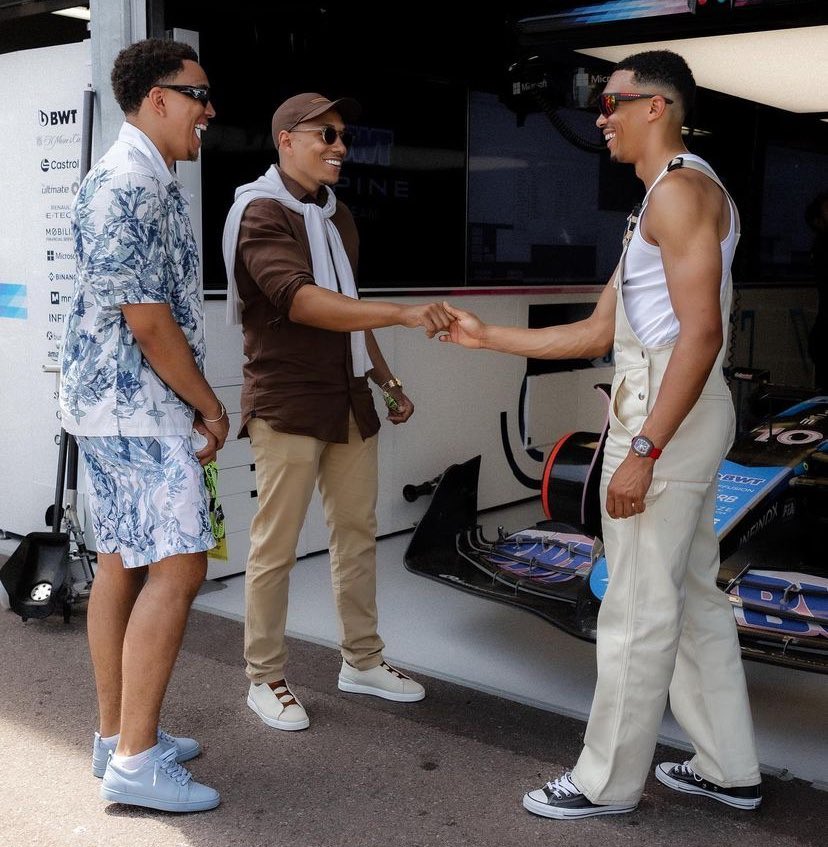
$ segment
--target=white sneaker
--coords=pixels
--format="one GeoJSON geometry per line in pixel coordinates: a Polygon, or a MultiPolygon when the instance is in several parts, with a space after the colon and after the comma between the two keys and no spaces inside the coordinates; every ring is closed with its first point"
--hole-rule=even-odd
{"type": "Polygon", "coordinates": [[[246,703],[260,718],[267,725],[281,730],[292,731],[306,729],[309,725],[309,718],[304,708],[290,689],[284,678],[273,683],[251,683],[246,703]]]}
{"type": "Polygon", "coordinates": [[[338,680],[338,688],[343,691],[371,695],[398,702],[413,702],[421,700],[425,697],[425,690],[422,685],[383,661],[379,666],[363,671],[356,669],[343,660],[338,680]]]}

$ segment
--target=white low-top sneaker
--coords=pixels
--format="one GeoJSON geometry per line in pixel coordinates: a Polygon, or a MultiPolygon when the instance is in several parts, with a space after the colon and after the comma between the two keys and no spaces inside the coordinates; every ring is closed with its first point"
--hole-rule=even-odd
{"type": "Polygon", "coordinates": [[[379,666],[363,671],[356,669],[343,660],[338,680],[338,688],[343,691],[371,695],[398,702],[413,702],[421,700],[425,697],[425,690],[422,685],[383,661],[379,666]]]}
{"type": "Polygon", "coordinates": [[[220,794],[213,789],[192,779],[191,773],[175,760],[176,749],[171,747],[158,755],[151,756],[142,766],[135,770],[120,769],[110,758],[102,782],[100,792],[102,798],[114,802],[179,813],[201,811],[215,808],[220,803],[220,794]]]}
{"type": "Polygon", "coordinates": [[[309,718],[304,708],[289,687],[284,678],[273,683],[251,684],[248,693],[247,704],[260,718],[268,726],[282,730],[291,731],[306,729],[309,725],[309,718]]]}

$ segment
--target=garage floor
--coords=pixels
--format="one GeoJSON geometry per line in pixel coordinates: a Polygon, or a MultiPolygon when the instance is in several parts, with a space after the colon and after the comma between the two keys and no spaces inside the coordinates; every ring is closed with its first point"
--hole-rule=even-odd
{"type": "MultiPolygon", "coordinates": [[[[567,635],[532,614],[459,591],[406,571],[402,559],[411,534],[403,534],[380,540],[378,550],[378,598],[381,634],[386,643],[386,656],[409,669],[551,712],[550,721],[558,714],[587,719],[595,681],[594,646],[567,635]]],[[[745,662],[761,763],[767,772],[788,774],[828,786],[828,677],[751,662],[745,662]]],[[[328,556],[324,553],[300,559],[292,575],[288,630],[292,636],[327,646],[337,646],[337,628],[331,592],[328,556]]],[[[207,583],[195,607],[238,620],[244,620],[244,578],[240,576],[207,583]]],[[[479,516],[488,537],[495,537],[498,524],[513,532],[543,518],[537,500],[479,516]]],[[[674,745],[687,747],[687,740],[668,711],[662,726],[662,739],[674,745]]],[[[300,684],[304,670],[294,662],[288,666],[288,679],[300,684]]]]}
{"type": "MultiPolygon", "coordinates": [[[[675,842],[685,847],[730,847],[734,842],[787,847],[822,847],[828,826],[828,793],[812,784],[825,776],[826,678],[748,666],[761,757],[766,767],[763,808],[757,813],[737,812],[713,801],[670,792],[650,777],[637,812],[565,823],[538,818],[521,809],[520,796],[573,764],[579,751],[593,680],[593,647],[563,635],[532,615],[452,590],[406,572],[401,563],[407,535],[381,541],[380,604],[388,657],[421,677],[429,694],[420,704],[399,704],[336,690],[337,656],[326,555],[312,556],[298,564],[292,586],[290,680],[311,715],[311,729],[290,734],[266,728],[245,705],[246,685],[242,657],[242,578],[206,584],[194,610],[164,705],[161,723],[170,731],[199,737],[205,752],[189,764],[197,778],[221,790],[222,805],[207,814],[175,815],[103,802],[98,795],[99,782],[90,774],[91,740],[96,725],[94,689],[85,636],[85,616],[79,608],[66,625],[59,615],[24,623],[10,611],[0,611],[3,680],[0,686],[0,844],[18,847],[99,847],[116,843],[147,847],[274,847],[497,847],[535,844],[604,847],[611,843],[658,847],[675,842]]],[[[655,760],[682,761],[685,751],[661,745],[655,760]]],[[[507,525],[525,516],[506,513],[488,518],[507,525]]],[[[664,737],[675,735],[675,726],[666,719],[664,737]]]]}

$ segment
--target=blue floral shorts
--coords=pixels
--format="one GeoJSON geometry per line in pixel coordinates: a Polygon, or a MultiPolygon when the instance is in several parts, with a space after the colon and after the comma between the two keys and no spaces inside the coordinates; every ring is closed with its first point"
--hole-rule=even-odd
{"type": "Polygon", "coordinates": [[[207,551],[215,546],[209,518],[209,504],[202,467],[194,455],[189,436],[150,437],[96,436],[75,436],[86,466],[89,506],[98,553],[120,553],[125,568],[144,566],[174,555],[207,551]]]}

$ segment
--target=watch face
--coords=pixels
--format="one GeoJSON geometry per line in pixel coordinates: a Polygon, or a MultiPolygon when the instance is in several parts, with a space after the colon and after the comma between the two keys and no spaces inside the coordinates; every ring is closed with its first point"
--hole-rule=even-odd
{"type": "Polygon", "coordinates": [[[634,452],[645,457],[649,454],[652,448],[652,443],[644,436],[636,436],[632,441],[631,445],[634,452]]]}

